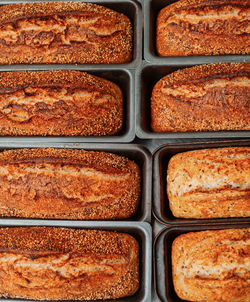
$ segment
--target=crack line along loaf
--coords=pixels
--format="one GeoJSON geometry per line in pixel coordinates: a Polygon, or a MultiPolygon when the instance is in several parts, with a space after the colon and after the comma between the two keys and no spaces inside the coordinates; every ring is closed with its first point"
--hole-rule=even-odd
{"type": "Polygon", "coordinates": [[[169,161],[167,173],[167,193],[171,211],[175,217],[188,218],[204,218],[237,217],[250,217],[250,147],[231,147],[229,148],[207,149],[184,152],[173,156],[169,161]]]}
{"type": "Polygon", "coordinates": [[[27,71],[19,71],[15,72],[0,72],[0,135],[4,136],[7,135],[13,136],[22,135],[26,136],[37,135],[50,135],[54,136],[58,135],[71,136],[96,136],[113,135],[120,131],[123,123],[123,97],[120,88],[115,84],[102,78],[97,77],[83,72],[75,71],[39,71],[35,72],[27,71]]]}
{"type": "Polygon", "coordinates": [[[164,77],[154,86],[151,99],[151,127],[154,132],[187,132],[210,131],[237,130],[250,130],[250,108],[249,104],[250,86],[250,63],[219,63],[216,64],[196,66],[176,71],[164,77]]]}
{"type": "Polygon", "coordinates": [[[181,0],[166,7],[161,10],[157,18],[156,41],[157,52],[161,56],[179,56],[202,55],[250,54],[249,24],[250,10],[249,0],[181,0]]]}
{"type": "Polygon", "coordinates": [[[107,231],[43,227],[22,227],[18,228],[0,228],[0,265],[1,269],[0,296],[8,298],[43,300],[83,300],[114,299],[132,295],[139,289],[139,246],[137,241],[131,236],[125,233],[118,233],[107,231]]]}
{"type": "Polygon", "coordinates": [[[124,157],[109,153],[91,151],[67,149],[42,149],[27,149],[11,150],[0,153],[0,185],[1,189],[0,200],[0,216],[36,218],[79,219],[91,220],[98,219],[106,220],[111,219],[125,219],[135,214],[140,200],[140,170],[137,164],[124,157]]]}
{"type": "Polygon", "coordinates": [[[25,64],[56,63],[62,64],[71,63],[126,63],[132,61],[132,26],[130,20],[124,15],[108,8],[90,3],[68,2],[51,2],[49,3],[37,3],[4,5],[0,7],[0,64],[10,64],[27,63],[25,64]]]}

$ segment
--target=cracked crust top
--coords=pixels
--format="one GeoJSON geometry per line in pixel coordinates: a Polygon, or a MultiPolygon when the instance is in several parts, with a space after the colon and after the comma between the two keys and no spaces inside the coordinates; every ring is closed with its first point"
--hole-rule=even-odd
{"type": "Polygon", "coordinates": [[[19,228],[0,228],[0,260],[1,272],[0,295],[4,297],[40,300],[81,300],[114,299],[132,295],[139,289],[139,246],[137,241],[129,234],[106,231],[48,227],[21,227],[19,228]]]}
{"type": "Polygon", "coordinates": [[[28,64],[55,63],[63,64],[72,63],[126,63],[131,61],[132,57],[132,26],[128,17],[111,9],[90,3],[68,2],[46,2],[44,3],[33,3],[4,5],[0,7],[0,64],[13,64],[24,63],[28,64]]]}
{"type": "Polygon", "coordinates": [[[50,135],[54,136],[58,135],[73,136],[97,136],[114,135],[120,131],[123,123],[123,98],[121,90],[117,85],[107,80],[84,72],[67,70],[56,70],[52,71],[27,71],[5,72],[0,73],[0,136],[11,135],[15,136],[20,135],[28,136],[35,135],[50,135]]]}
{"type": "Polygon", "coordinates": [[[248,24],[249,1],[245,0],[181,0],[167,6],[160,11],[157,19],[156,42],[157,51],[160,56],[179,56],[202,55],[250,54],[250,44],[248,24]]]}

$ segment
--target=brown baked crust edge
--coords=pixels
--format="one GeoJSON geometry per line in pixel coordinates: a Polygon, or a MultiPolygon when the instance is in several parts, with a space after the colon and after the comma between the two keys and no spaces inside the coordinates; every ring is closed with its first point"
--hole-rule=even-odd
{"type": "Polygon", "coordinates": [[[114,83],[110,81],[100,77],[83,71],[67,70],[51,70],[47,71],[24,71],[4,72],[0,72],[0,92],[1,94],[1,89],[6,88],[18,89],[18,88],[27,86],[32,85],[32,87],[45,85],[52,86],[57,85],[60,87],[67,87],[74,88],[85,87],[91,90],[97,90],[103,92],[107,91],[113,95],[121,97],[121,89],[114,83]]]}
{"type": "Polygon", "coordinates": [[[7,150],[0,153],[0,164],[10,164],[30,162],[36,162],[41,163],[41,162],[70,164],[89,167],[93,167],[104,173],[109,173],[117,170],[128,171],[132,169],[139,171],[139,168],[137,164],[123,156],[118,155],[111,153],[99,151],[88,151],[81,149],[42,148],[30,149],[26,148],[26,149],[7,150]]]}
{"type": "Polygon", "coordinates": [[[163,82],[170,86],[174,84],[176,85],[180,83],[184,83],[188,80],[189,82],[216,75],[225,74],[235,74],[239,73],[239,74],[243,72],[250,73],[250,63],[219,63],[202,65],[198,65],[191,67],[180,69],[169,74],[163,77],[158,81],[154,87],[152,94],[153,94],[155,90],[159,88],[163,82]]]}

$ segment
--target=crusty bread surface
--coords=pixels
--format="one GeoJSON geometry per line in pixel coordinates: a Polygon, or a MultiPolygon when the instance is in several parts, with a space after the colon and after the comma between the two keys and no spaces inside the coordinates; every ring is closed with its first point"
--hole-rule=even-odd
{"type": "Polygon", "coordinates": [[[154,132],[187,132],[210,131],[241,130],[250,130],[250,111],[249,106],[250,84],[250,63],[218,63],[216,64],[196,66],[176,71],[164,77],[154,86],[151,99],[151,127],[154,132]]]}
{"type": "Polygon", "coordinates": [[[248,0],[181,0],[167,6],[160,11],[157,18],[156,35],[156,48],[160,56],[182,56],[203,55],[250,54],[249,21],[249,12],[250,6],[248,0]]]}
{"type": "Polygon", "coordinates": [[[139,245],[133,237],[125,233],[118,233],[107,231],[44,227],[15,227],[13,228],[0,228],[0,296],[8,298],[13,298],[39,300],[83,300],[114,299],[132,295],[139,289],[139,245]]]}
{"type": "Polygon", "coordinates": [[[0,7],[0,64],[14,64],[23,63],[27,64],[56,63],[62,64],[71,63],[126,63],[132,61],[132,38],[133,34],[131,22],[127,16],[105,7],[90,3],[74,2],[46,2],[44,3],[36,3],[14,4],[4,5],[0,7]]]}
{"type": "Polygon", "coordinates": [[[181,235],[174,240],[172,247],[172,268],[174,288],[178,296],[185,301],[208,302],[250,302],[249,274],[250,242],[250,228],[245,229],[233,229],[206,231],[188,233],[181,235]]]}
{"type": "Polygon", "coordinates": [[[43,136],[47,135],[56,136],[62,135],[67,136],[101,136],[114,135],[120,131],[123,123],[123,97],[120,88],[115,84],[107,80],[84,72],[63,70],[59,71],[27,71],[5,72],[0,73],[0,135],[20,136],[21,135],[25,136],[38,135],[43,136]]]}
{"type": "Polygon", "coordinates": [[[203,218],[236,217],[250,217],[250,147],[231,147],[229,148],[207,149],[191,151],[180,153],[172,157],[169,162],[167,172],[167,192],[170,208],[175,217],[184,218],[203,218]]]}
{"type": "Polygon", "coordinates": [[[124,157],[109,153],[101,152],[67,149],[39,148],[37,149],[27,149],[11,150],[0,153],[0,185],[1,189],[0,200],[0,216],[36,218],[79,219],[99,219],[103,220],[112,219],[125,219],[135,214],[137,210],[140,200],[140,168],[136,163],[124,157]]]}

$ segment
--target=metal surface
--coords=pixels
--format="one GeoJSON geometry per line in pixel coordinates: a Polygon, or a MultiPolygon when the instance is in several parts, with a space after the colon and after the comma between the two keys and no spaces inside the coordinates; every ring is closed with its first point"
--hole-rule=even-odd
{"type": "Polygon", "coordinates": [[[109,152],[124,156],[137,163],[140,168],[141,172],[141,196],[139,206],[134,216],[124,220],[135,221],[142,221],[151,222],[151,208],[152,186],[152,160],[151,155],[148,150],[141,146],[132,144],[66,144],[59,144],[45,143],[41,144],[35,143],[26,144],[16,143],[12,143],[6,144],[0,143],[0,150],[14,149],[19,148],[55,148],[80,149],[98,151],[109,152]]]}
{"type": "MultiPolygon", "coordinates": [[[[150,100],[153,86],[163,76],[177,69],[199,64],[222,62],[250,62],[250,56],[220,56],[158,57],[155,48],[155,23],[157,14],[160,9],[174,1],[170,0],[54,0],[4,0],[0,4],[65,1],[88,2],[99,4],[125,14],[131,19],[134,27],[134,41],[133,62],[124,64],[77,64],[7,65],[0,65],[0,71],[33,70],[79,70],[111,80],[120,86],[123,92],[125,104],[125,124],[120,134],[113,136],[93,137],[51,137],[0,137],[0,149],[51,147],[58,148],[70,148],[110,152],[125,156],[139,164],[142,172],[142,188],[140,205],[135,216],[125,221],[86,221],[21,219],[0,219],[0,226],[45,226],[102,229],[129,233],[139,240],[141,248],[141,288],[135,296],[117,300],[126,302],[135,301],[180,301],[175,294],[173,288],[170,264],[171,240],[179,234],[192,230],[226,228],[231,227],[230,223],[249,222],[249,219],[221,219],[198,221],[176,219],[172,216],[168,206],[166,193],[164,193],[165,177],[163,166],[167,164],[169,157],[173,154],[187,150],[220,146],[249,144],[249,142],[225,141],[227,139],[237,139],[241,137],[250,137],[249,132],[243,131],[184,133],[153,133],[150,128],[150,100]],[[151,285],[152,237],[150,224],[144,223],[153,221],[154,237],[158,236],[154,248],[155,273],[157,289],[159,296],[154,292],[151,298],[151,285]],[[145,146],[152,152],[163,144],[169,144],[154,152],[154,210],[156,219],[151,220],[152,183],[152,155],[144,148],[138,145],[116,143],[133,142],[145,146]],[[168,268],[165,269],[164,254],[167,255],[168,268]],[[144,49],[142,45],[142,33],[144,29],[144,49]],[[168,245],[164,246],[165,238],[169,240],[168,245]],[[142,50],[146,61],[142,63],[142,50]],[[141,5],[144,12],[144,25],[141,5]],[[215,138],[219,141],[212,144],[215,138]],[[137,137],[135,138],[135,125],[137,137]],[[203,224],[201,227],[196,224],[203,224]]],[[[13,299],[2,299],[2,301],[13,301],[13,299]]]]}
{"type": "Polygon", "coordinates": [[[239,224],[235,225],[231,224],[232,225],[227,225],[213,226],[209,225],[203,226],[191,226],[168,228],[163,229],[156,237],[154,240],[153,248],[154,256],[154,265],[153,269],[154,279],[154,287],[158,296],[161,301],[174,302],[182,302],[186,301],[179,298],[175,292],[172,279],[172,273],[171,256],[172,244],[175,238],[184,233],[208,230],[214,230],[236,228],[245,228],[248,226],[239,224]]]}
{"type": "MultiPolygon", "coordinates": [[[[166,229],[167,229],[167,227],[155,219],[153,219],[151,224],[152,226],[152,236],[153,240],[152,251],[153,258],[152,279],[152,285],[153,283],[152,290],[152,294],[153,302],[157,302],[162,301],[159,297],[156,290],[156,284],[155,267],[156,259],[158,251],[153,248],[154,246],[155,238],[157,238],[162,231],[166,229]]],[[[161,282],[164,282],[164,279],[162,279],[161,282]]]]}
{"type": "Polygon", "coordinates": [[[162,77],[175,71],[187,67],[192,67],[185,65],[180,66],[176,65],[175,66],[161,65],[155,65],[147,63],[144,61],[141,68],[137,68],[136,73],[136,93],[135,97],[136,111],[136,133],[139,138],[144,139],[195,139],[199,138],[203,139],[220,138],[229,138],[250,137],[250,131],[220,131],[198,132],[176,132],[156,133],[151,130],[151,99],[152,91],[154,86],[162,77]]]}
{"type": "MultiPolygon", "coordinates": [[[[128,63],[118,64],[79,64],[73,65],[65,64],[73,68],[76,66],[84,66],[88,68],[95,66],[108,68],[112,66],[116,66],[118,68],[126,68],[128,69],[135,68],[141,63],[142,51],[142,19],[143,21],[141,5],[138,1],[134,0],[111,0],[107,1],[103,0],[2,0],[0,5],[8,4],[23,3],[51,2],[88,2],[104,6],[126,15],[131,21],[133,28],[133,57],[132,61],[128,63]]],[[[48,66],[45,64],[40,65],[33,65],[35,66],[39,66],[39,68],[43,66],[48,66]]],[[[30,65],[23,64],[22,66],[25,68],[30,65]]],[[[53,67],[53,64],[49,65],[53,67]]],[[[19,66],[18,64],[13,66],[19,66]]]]}
{"type": "Polygon", "coordinates": [[[168,226],[175,225],[180,225],[187,224],[191,225],[196,224],[194,225],[211,224],[209,225],[218,224],[247,223],[250,223],[250,218],[227,218],[205,219],[191,219],[175,218],[172,213],[169,206],[169,202],[166,190],[166,182],[168,162],[173,155],[183,152],[188,151],[201,149],[216,148],[230,147],[245,146],[250,146],[250,140],[238,140],[240,141],[235,141],[196,143],[185,143],[164,145],[157,150],[156,151],[153,156],[153,212],[156,219],[160,222],[168,226]]]}
{"type": "Polygon", "coordinates": [[[242,61],[250,62],[250,55],[237,55],[203,56],[193,56],[165,57],[161,57],[157,55],[155,38],[156,34],[156,22],[157,16],[160,10],[166,6],[172,3],[177,2],[177,0],[144,0],[144,58],[149,62],[155,64],[181,65],[188,65],[201,64],[221,62],[244,62],[242,61]]]}
{"type": "MultiPolygon", "coordinates": [[[[152,239],[151,228],[148,223],[140,222],[96,222],[68,221],[61,221],[53,220],[49,221],[43,220],[18,220],[0,219],[0,227],[25,227],[36,226],[59,227],[63,227],[81,229],[81,228],[88,229],[98,229],[111,231],[124,232],[129,234],[136,238],[139,243],[140,249],[140,278],[141,282],[139,291],[134,295],[130,297],[122,298],[118,300],[108,300],[111,302],[119,301],[122,302],[135,302],[139,301],[144,302],[151,302],[151,265],[148,264],[152,262],[152,239]]],[[[0,299],[0,301],[12,302],[15,301],[25,301],[27,300],[7,299],[0,299]]]]}
{"type": "Polygon", "coordinates": [[[111,81],[117,84],[121,89],[123,94],[124,108],[124,120],[122,129],[118,134],[110,136],[102,136],[98,137],[94,136],[27,136],[4,136],[0,137],[0,142],[54,142],[93,142],[97,143],[102,142],[130,142],[134,139],[135,135],[134,90],[135,90],[134,83],[134,72],[123,68],[112,67],[108,69],[103,67],[97,67],[87,68],[84,66],[78,66],[70,67],[66,65],[50,65],[38,67],[34,65],[30,65],[26,67],[19,65],[17,66],[14,65],[10,66],[0,66],[0,72],[23,70],[37,71],[44,70],[76,70],[88,73],[111,81]]]}

